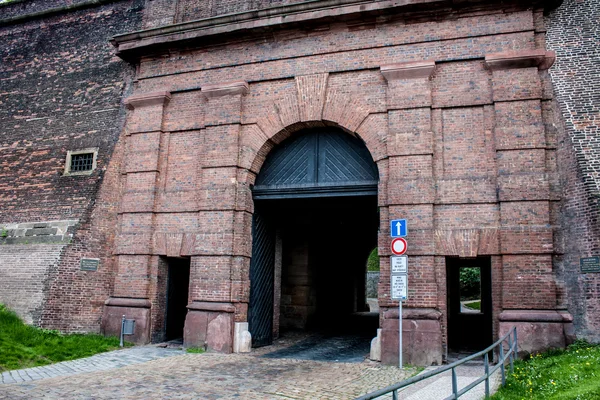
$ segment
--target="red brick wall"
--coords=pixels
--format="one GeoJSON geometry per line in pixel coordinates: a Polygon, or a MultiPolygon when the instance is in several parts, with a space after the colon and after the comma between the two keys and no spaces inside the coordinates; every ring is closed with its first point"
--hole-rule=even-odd
{"type": "MultiPolygon", "coordinates": [[[[104,42],[89,41],[91,47],[71,57],[80,79],[61,80],[68,67],[49,57],[31,80],[28,96],[8,96],[2,129],[15,135],[16,150],[5,150],[0,178],[0,200],[13,210],[14,222],[31,218],[59,218],[75,215],[81,225],[53,276],[42,324],[66,330],[97,330],[103,302],[108,296],[148,299],[153,303],[150,337],[159,338],[164,320],[164,264],[158,256],[191,257],[190,301],[235,305],[235,320],[245,321],[249,289],[248,270],[251,245],[251,186],[269,150],[298,130],[328,123],[355,133],[363,139],[379,169],[381,283],[378,294],[383,312],[398,305],[389,299],[389,219],[402,217],[410,219],[409,252],[411,266],[408,308],[441,310],[440,335],[446,338],[445,256],[492,256],[495,330],[502,310],[555,309],[561,302],[561,275],[554,274],[553,259],[561,260],[553,229],[559,221],[560,184],[557,161],[570,160],[557,145],[548,73],[531,64],[532,54],[545,47],[540,12],[523,7],[454,10],[408,23],[402,18],[349,18],[348,22],[332,19],[299,29],[279,29],[266,34],[246,32],[243,40],[215,40],[210,47],[173,49],[139,59],[134,92],[128,99],[127,122],[121,132],[124,114],[118,105],[130,76],[104,42]],[[65,179],[60,174],[62,152],[74,145],[100,147],[99,169],[89,177],[65,179]],[[100,257],[102,267],[95,273],[78,271],[80,257],[100,257]],[[26,123],[36,123],[42,139],[32,147],[16,137],[32,130],[26,123]],[[11,174],[25,156],[54,172],[44,175],[24,167],[11,174]],[[501,51],[517,61],[498,69],[485,57],[501,51]],[[407,76],[407,61],[425,62],[426,76],[407,76]],[[59,86],[41,94],[36,85],[49,77],[59,86]],[[380,67],[400,63],[397,76],[383,74],[380,67]],[[13,199],[27,196],[30,203],[17,209],[13,199]],[[31,113],[24,98],[43,105],[31,113]],[[89,71],[96,71],[103,84],[89,85],[97,77],[89,71]],[[233,81],[244,81],[232,87],[221,84],[233,81]],[[113,75],[102,69],[107,62],[113,75]]],[[[155,0],[147,2],[144,27],[154,27],[206,16],[277,4],[269,2],[204,2],[155,0]]],[[[34,48],[24,56],[8,45],[3,58],[12,68],[2,72],[13,90],[22,90],[11,76],[23,76],[27,66],[36,65],[34,48]]],[[[86,11],[87,18],[110,18],[128,15],[117,28],[137,29],[139,9],[123,7],[97,14],[86,11]]],[[[57,18],[56,27],[63,21],[82,22],[73,16],[57,18]]],[[[22,31],[9,29],[5,34],[18,39],[22,31]]],[[[30,34],[42,35],[44,27],[32,26],[30,34]]],[[[39,54],[47,54],[38,40],[39,54]]]]}
{"type": "MultiPolygon", "coordinates": [[[[502,51],[518,58],[544,47],[540,37],[539,15],[528,9],[466,13],[408,24],[399,19],[367,24],[333,22],[310,33],[297,30],[275,31],[265,46],[264,36],[246,36],[245,42],[217,42],[209,49],[187,50],[141,59],[136,94],[169,91],[171,98],[164,106],[135,106],[126,129],[132,142],[151,134],[154,147],[130,146],[127,158],[140,161],[155,151],[160,155],[155,172],[141,172],[139,162],[127,173],[128,196],[123,209],[120,232],[149,239],[154,231],[172,235],[173,248],[192,257],[191,300],[238,304],[236,320],[244,320],[249,286],[247,271],[250,243],[250,214],[253,210],[249,187],[270,148],[303,127],[319,125],[323,119],[362,136],[380,170],[379,201],[381,208],[380,254],[382,259],[379,295],[383,311],[397,304],[389,299],[389,244],[388,219],[402,217],[410,219],[409,255],[412,261],[408,307],[446,310],[445,256],[493,256],[494,330],[498,330],[497,318],[503,310],[557,309],[557,292],[552,257],[556,255],[550,210],[556,210],[558,184],[555,145],[546,121],[554,116],[548,108],[552,94],[544,85],[546,73],[531,65],[492,68],[484,57],[502,51]],[[379,69],[382,65],[425,60],[436,61],[431,78],[386,78],[379,69]],[[225,96],[202,95],[209,86],[235,80],[247,81],[249,88],[225,96]],[[126,204],[145,204],[142,211],[126,204]]],[[[147,271],[145,256],[168,251],[168,244],[124,246],[116,250],[123,262],[134,256],[139,273],[123,265],[116,279],[124,291],[115,291],[114,296],[141,296],[152,292],[153,281],[140,278],[147,271]],[[125,285],[143,280],[139,292],[125,285]]],[[[445,316],[441,317],[442,334],[445,338],[445,316]]]]}
{"type": "Polygon", "coordinates": [[[11,297],[30,298],[35,309],[25,320],[47,327],[73,331],[98,331],[103,306],[113,284],[112,251],[116,213],[119,202],[119,152],[117,142],[123,128],[126,115],[121,103],[123,96],[130,91],[134,68],[116,57],[109,39],[115,34],[138,29],[141,24],[142,0],[109,2],[73,11],[35,16],[29,15],[81,2],[58,0],[40,2],[26,1],[0,5],[0,132],[2,136],[0,147],[0,224],[52,221],[75,221],[61,245],[60,260],[46,258],[45,254],[56,253],[57,245],[25,244],[15,245],[5,242],[0,259],[6,273],[10,273],[15,257],[20,257],[19,267],[32,272],[21,280],[20,284],[1,291],[0,301],[12,304],[11,297]],[[97,168],[91,175],[63,176],[67,150],[98,148],[97,168]],[[81,257],[100,258],[100,265],[97,272],[80,271],[81,257]],[[8,17],[24,17],[18,21],[7,21],[8,17]]]}

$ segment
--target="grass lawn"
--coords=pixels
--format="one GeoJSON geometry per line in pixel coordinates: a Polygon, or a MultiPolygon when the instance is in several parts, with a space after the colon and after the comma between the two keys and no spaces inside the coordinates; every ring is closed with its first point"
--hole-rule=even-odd
{"type": "Polygon", "coordinates": [[[108,338],[100,335],[90,334],[61,334],[55,331],[46,330],[32,327],[24,324],[15,313],[0,304],[0,372],[8,370],[32,367],[50,364],[56,362],[70,360],[93,355],[102,352],[117,349],[119,345],[119,339],[112,337],[108,338]]]}
{"type": "Polygon", "coordinates": [[[507,384],[491,398],[495,400],[530,399],[559,400],[600,400],[600,345],[591,345],[584,342],[577,342],[566,350],[556,350],[541,354],[535,355],[524,361],[518,361],[515,365],[514,374],[507,376],[507,384]]]}
{"type": "Polygon", "coordinates": [[[474,310],[480,310],[481,308],[481,301],[474,301],[476,302],[471,302],[464,304],[467,307],[474,310]]]}

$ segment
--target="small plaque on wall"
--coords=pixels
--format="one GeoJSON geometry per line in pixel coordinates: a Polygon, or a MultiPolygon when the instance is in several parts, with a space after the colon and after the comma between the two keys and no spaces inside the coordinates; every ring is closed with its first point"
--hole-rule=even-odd
{"type": "Polygon", "coordinates": [[[600,256],[596,256],[592,257],[580,258],[580,269],[581,273],[600,273],[600,256]]]}
{"type": "Polygon", "coordinates": [[[86,258],[82,258],[80,262],[80,269],[84,271],[97,271],[99,264],[99,259],[86,258]]]}

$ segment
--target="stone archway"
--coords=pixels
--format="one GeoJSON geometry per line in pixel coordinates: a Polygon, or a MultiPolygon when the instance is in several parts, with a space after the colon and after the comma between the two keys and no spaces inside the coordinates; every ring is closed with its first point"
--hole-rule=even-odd
{"type": "Polygon", "coordinates": [[[333,318],[365,308],[365,262],[369,252],[377,240],[378,215],[376,211],[377,197],[378,169],[363,141],[337,128],[319,127],[300,131],[282,142],[269,153],[256,179],[253,194],[255,205],[253,219],[253,244],[250,268],[250,293],[248,319],[254,346],[270,344],[274,332],[279,332],[281,315],[281,326],[303,329],[317,325],[315,321],[327,314],[333,318]],[[338,255],[339,260],[345,259],[343,266],[336,262],[327,246],[337,246],[342,232],[331,234],[331,225],[337,225],[351,237],[345,240],[354,242],[351,248],[338,255]],[[334,274],[341,275],[334,281],[334,274]]]}

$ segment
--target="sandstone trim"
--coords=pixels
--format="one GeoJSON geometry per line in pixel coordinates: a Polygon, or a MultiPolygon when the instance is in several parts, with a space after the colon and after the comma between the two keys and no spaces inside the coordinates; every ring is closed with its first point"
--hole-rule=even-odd
{"type": "Polygon", "coordinates": [[[520,68],[537,67],[541,70],[549,69],[554,63],[556,56],[554,51],[538,50],[527,50],[523,51],[511,51],[489,54],[485,56],[485,65],[492,70],[502,70],[516,68],[520,68]]]}
{"type": "Polygon", "coordinates": [[[235,313],[235,307],[232,303],[210,302],[194,301],[186,307],[191,310],[202,311],[211,311],[220,312],[235,313]]]}
{"type": "Polygon", "coordinates": [[[137,108],[148,106],[157,105],[163,105],[167,104],[171,100],[171,96],[170,92],[166,91],[156,91],[158,92],[153,92],[135,95],[131,96],[124,100],[124,103],[128,109],[133,110],[137,108]]]}
{"type": "Polygon", "coordinates": [[[430,77],[435,69],[435,61],[431,60],[421,61],[399,63],[384,65],[380,66],[380,71],[387,81],[399,79],[405,79],[428,78],[430,77]]]}
{"type": "Polygon", "coordinates": [[[502,312],[499,316],[499,321],[508,322],[506,321],[515,322],[527,321],[530,322],[572,322],[572,316],[569,314],[562,314],[557,311],[553,310],[544,311],[540,310],[508,310],[502,312]]]}
{"type": "Polygon", "coordinates": [[[150,300],[146,299],[125,298],[111,297],[105,301],[105,305],[109,306],[120,307],[143,308],[150,308],[151,304],[150,300]]]}
{"type": "Polygon", "coordinates": [[[243,95],[247,94],[249,90],[249,86],[247,82],[243,81],[233,81],[231,82],[219,83],[202,86],[201,91],[201,95],[208,99],[229,95],[243,95]]]}

